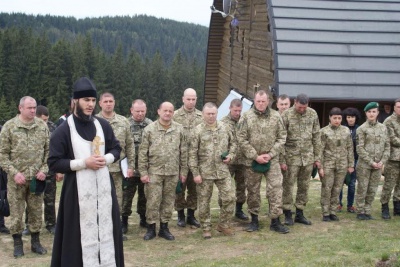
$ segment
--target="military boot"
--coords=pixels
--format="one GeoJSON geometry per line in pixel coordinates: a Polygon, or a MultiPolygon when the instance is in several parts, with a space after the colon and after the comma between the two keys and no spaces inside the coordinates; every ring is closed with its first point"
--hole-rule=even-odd
{"type": "Polygon", "coordinates": [[[39,237],[39,233],[31,233],[31,251],[38,254],[43,255],[47,253],[47,250],[41,245],[39,237]]]}
{"type": "Polygon", "coordinates": [[[187,215],[188,213],[186,223],[189,225],[195,226],[196,228],[200,228],[201,225],[200,224],[196,219],[194,215],[194,210],[192,209],[188,209],[187,212],[188,210],[187,215]]]}
{"type": "Polygon", "coordinates": [[[382,215],[381,215],[383,219],[387,220],[391,219],[391,216],[390,216],[388,203],[384,203],[386,204],[382,204],[382,215]]]}
{"type": "Polygon", "coordinates": [[[291,210],[283,210],[284,216],[285,214],[285,219],[284,224],[290,226],[291,226],[295,223],[293,221],[292,214],[291,210]]]}
{"type": "Polygon", "coordinates": [[[295,222],[307,225],[311,225],[312,224],[311,221],[307,220],[305,216],[303,214],[303,210],[297,209],[296,207],[296,214],[294,222],[295,220],[295,222]]]}
{"type": "Polygon", "coordinates": [[[400,216],[400,201],[393,201],[393,216],[400,216]]]}
{"type": "Polygon", "coordinates": [[[174,236],[170,233],[168,226],[168,223],[160,223],[160,229],[158,235],[158,236],[170,241],[175,240],[174,236]]]}
{"type": "Polygon", "coordinates": [[[243,203],[241,203],[237,202],[236,204],[236,208],[235,217],[242,220],[248,220],[248,216],[244,213],[242,209],[243,205],[243,203]]]}
{"type": "Polygon", "coordinates": [[[20,234],[14,234],[12,235],[14,242],[14,257],[17,258],[24,256],[23,245],[22,239],[22,235],[20,234]]]}
{"type": "Polygon", "coordinates": [[[152,224],[148,224],[147,229],[147,230],[146,234],[145,234],[143,239],[147,241],[148,240],[150,240],[156,237],[156,224],[154,223],[152,224]]]}
{"type": "Polygon", "coordinates": [[[123,235],[124,234],[126,234],[128,230],[128,216],[122,216],[121,225],[123,235]]]}
{"type": "Polygon", "coordinates": [[[289,228],[281,224],[279,217],[278,218],[272,219],[271,218],[270,230],[280,233],[284,234],[289,233],[289,228]]]}
{"type": "Polygon", "coordinates": [[[185,218],[185,214],[183,209],[181,210],[179,210],[178,213],[178,220],[177,225],[180,227],[185,227],[186,225],[185,218]]]}
{"type": "Polygon", "coordinates": [[[248,232],[258,231],[259,229],[258,215],[252,214],[251,215],[251,219],[252,219],[250,223],[246,229],[247,233],[248,232]]]}
{"type": "Polygon", "coordinates": [[[147,228],[146,216],[144,214],[140,214],[140,226],[144,228],[147,228]]]}

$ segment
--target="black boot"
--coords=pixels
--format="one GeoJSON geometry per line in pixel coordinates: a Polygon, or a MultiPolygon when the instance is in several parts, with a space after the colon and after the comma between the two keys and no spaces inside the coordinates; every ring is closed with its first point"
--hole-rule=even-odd
{"type": "Polygon", "coordinates": [[[147,228],[146,216],[144,214],[140,214],[140,226],[144,228],[147,228]]]}
{"type": "Polygon", "coordinates": [[[197,227],[195,228],[200,228],[201,225],[200,224],[196,219],[194,215],[194,210],[192,209],[188,209],[187,212],[188,216],[187,214],[187,221],[186,221],[188,225],[191,225],[197,227]]]}
{"type": "Polygon", "coordinates": [[[285,219],[284,224],[290,226],[291,226],[295,223],[293,221],[292,214],[291,210],[283,210],[284,216],[285,214],[285,219]]]}
{"type": "Polygon", "coordinates": [[[251,219],[252,219],[250,223],[246,229],[247,233],[248,232],[258,231],[259,229],[258,215],[252,214],[251,215],[251,219]]]}
{"type": "Polygon", "coordinates": [[[388,203],[384,203],[386,204],[382,204],[382,215],[381,215],[383,219],[387,220],[391,219],[391,216],[390,216],[388,203]]]}
{"type": "Polygon", "coordinates": [[[289,228],[288,228],[282,224],[281,223],[279,217],[275,219],[272,219],[271,221],[270,230],[280,233],[285,234],[289,232],[289,228]]]}
{"type": "Polygon", "coordinates": [[[9,234],[10,234],[10,231],[4,224],[0,226],[0,233],[9,234]]]}
{"type": "Polygon", "coordinates": [[[311,221],[307,220],[303,214],[303,210],[297,209],[296,207],[296,214],[294,222],[295,220],[295,222],[307,225],[311,225],[312,224],[311,221]]]}
{"type": "Polygon", "coordinates": [[[393,201],[393,216],[400,216],[400,201],[393,201]]]}
{"type": "Polygon", "coordinates": [[[41,244],[39,238],[39,233],[31,233],[31,248],[32,252],[42,255],[46,254],[47,252],[47,251],[41,244]]]}
{"type": "Polygon", "coordinates": [[[160,223],[160,227],[159,231],[158,236],[170,241],[175,240],[174,236],[171,234],[168,228],[168,223],[160,223]]]}
{"type": "Polygon", "coordinates": [[[154,223],[152,224],[148,224],[147,229],[147,230],[146,234],[145,234],[143,239],[147,241],[148,240],[150,240],[156,237],[156,224],[154,223]]]}
{"type": "Polygon", "coordinates": [[[24,256],[23,245],[22,239],[22,235],[20,234],[14,234],[12,235],[14,242],[14,257],[17,258],[24,256]]]}
{"type": "Polygon", "coordinates": [[[121,225],[123,235],[124,234],[126,234],[128,230],[128,216],[122,216],[121,225]]]}
{"type": "Polygon", "coordinates": [[[243,203],[241,203],[237,202],[236,204],[236,208],[235,217],[242,220],[248,220],[248,216],[244,213],[242,209],[243,205],[243,203]]]}
{"type": "Polygon", "coordinates": [[[177,225],[180,227],[185,227],[186,225],[185,218],[185,214],[183,209],[181,210],[179,210],[178,213],[178,220],[177,225]]]}

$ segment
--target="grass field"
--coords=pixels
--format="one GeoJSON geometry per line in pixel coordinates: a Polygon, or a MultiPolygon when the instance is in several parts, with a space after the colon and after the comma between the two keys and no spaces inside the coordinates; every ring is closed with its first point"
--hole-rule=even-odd
{"type": "MultiPolygon", "coordinates": [[[[309,193],[310,200],[305,211],[306,217],[312,220],[313,226],[307,226],[296,224],[290,228],[291,233],[284,235],[269,231],[269,220],[266,214],[268,206],[267,199],[263,199],[262,211],[260,218],[261,231],[250,233],[243,231],[244,223],[233,220],[234,226],[237,231],[234,237],[226,237],[215,231],[212,238],[204,241],[201,236],[201,230],[189,228],[177,228],[176,223],[176,212],[173,216],[173,220],[170,224],[170,230],[176,237],[176,241],[169,241],[159,238],[145,242],[142,238],[146,231],[138,226],[139,217],[135,214],[130,217],[128,236],[129,240],[124,242],[125,266],[254,266],[374,266],[383,257],[389,257],[400,253],[400,217],[395,217],[390,220],[385,221],[380,218],[380,185],[373,207],[372,215],[376,220],[366,221],[358,221],[355,214],[344,212],[338,213],[340,222],[321,222],[320,193],[320,184],[319,180],[312,180],[309,193]]],[[[48,254],[44,256],[38,256],[30,252],[30,238],[23,237],[24,242],[25,256],[19,259],[13,259],[13,244],[11,235],[0,235],[0,266],[49,266],[51,255],[52,237],[44,228],[41,237],[42,242],[48,250],[48,254]]],[[[216,200],[217,193],[215,190],[212,207],[213,226],[217,226],[219,210],[216,200]]],[[[265,196],[265,184],[262,190],[262,196],[265,196]]],[[[389,266],[400,266],[398,263],[389,266]]],[[[391,210],[392,214],[392,203],[390,203],[391,210]]]]}

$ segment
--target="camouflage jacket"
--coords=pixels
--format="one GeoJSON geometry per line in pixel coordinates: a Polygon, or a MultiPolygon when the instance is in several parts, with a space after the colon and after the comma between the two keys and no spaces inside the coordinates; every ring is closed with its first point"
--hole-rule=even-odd
{"type": "Polygon", "coordinates": [[[146,126],[143,132],[142,141],[139,148],[139,157],[138,159],[139,171],[142,176],[154,174],[161,175],[177,175],[180,173],[185,176],[188,172],[187,159],[187,141],[182,126],[172,120],[170,127],[166,131],[158,120],[146,126]]]}
{"type": "Polygon", "coordinates": [[[16,117],[6,122],[3,127],[0,136],[0,165],[8,174],[11,180],[19,171],[23,174],[28,181],[40,171],[46,174],[48,173],[47,161],[49,150],[49,129],[44,121],[35,117],[33,122],[29,124],[23,124],[18,115],[16,117]]]}
{"type": "Polygon", "coordinates": [[[128,161],[128,168],[133,169],[135,168],[135,148],[132,135],[130,129],[130,125],[128,119],[118,114],[114,113],[114,116],[110,119],[104,117],[100,111],[96,116],[104,119],[108,121],[113,130],[115,136],[118,140],[122,149],[120,155],[120,159],[113,163],[108,166],[110,172],[117,172],[121,171],[120,165],[120,161],[126,157],[128,161]]]}
{"type": "Polygon", "coordinates": [[[321,157],[320,157],[323,168],[342,169],[346,169],[350,167],[354,167],[354,163],[353,144],[350,133],[349,129],[345,126],[341,125],[337,127],[336,126],[328,125],[320,130],[321,136],[321,157]]]}
{"type": "Polygon", "coordinates": [[[230,131],[223,123],[217,122],[216,127],[209,127],[204,122],[195,127],[191,136],[189,156],[189,167],[192,172],[194,177],[201,175],[203,179],[222,179],[229,178],[230,176],[228,165],[222,162],[221,156],[224,152],[228,152],[227,156],[234,160],[235,157],[236,145],[235,139],[230,131]]]}
{"type": "Polygon", "coordinates": [[[390,147],[390,153],[389,160],[396,161],[400,161],[400,117],[394,113],[386,119],[383,124],[387,127],[388,137],[389,135],[390,147]]]}
{"type": "Polygon", "coordinates": [[[304,166],[312,164],[316,161],[319,161],[321,147],[320,132],[320,126],[318,116],[314,109],[307,107],[307,108],[304,114],[300,114],[292,107],[282,113],[282,118],[284,126],[287,132],[287,137],[285,145],[285,161],[287,165],[304,166]]]}
{"type": "Polygon", "coordinates": [[[359,157],[357,165],[363,168],[370,169],[372,168],[372,163],[382,161],[384,165],[389,157],[390,151],[390,144],[387,132],[386,126],[378,122],[373,123],[366,121],[357,129],[356,135],[356,139],[357,145],[356,147],[359,157]]]}
{"type": "Polygon", "coordinates": [[[192,112],[190,113],[185,110],[183,106],[182,107],[174,112],[173,120],[178,123],[182,125],[185,132],[185,135],[189,138],[191,133],[196,126],[203,122],[202,113],[202,112],[196,109],[192,112]]]}
{"type": "Polygon", "coordinates": [[[246,166],[251,166],[252,161],[256,159],[258,155],[265,153],[269,153],[274,161],[279,162],[279,155],[281,152],[286,139],[286,131],[283,125],[281,117],[277,111],[267,108],[266,113],[261,113],[253,108],[252,108],[241,117],[238,123],[238,128],[236,133],[237,137],[237,140],[241,150],[245,157],[242,164],[246,166]]]}
{"type": "MultiPolygon", "coordinates": [[[[231,133],[235,139],[235,143],[237,143],[236,133],[237,129],[237,121],[233,120],[229,114],[228,115],[224,117],[219,121],[224,124],[227,129],[230,130],[231,133]]],[[[235,159],[230,161],[229,165],[237,165],[242,164],[243,159],[244,161],[244,156],[239,147],[238,145],[236,148],[236,155],[235,159]]]]}
{"type": "Polygon", "coordinates": [[[145,127],[153,122],[153,121],[147,118],[140,122],[135,121],[131,116],[128,120],[129,120],[131,133],[133,137],[135,146],[136,156],[136,164],[137,162],[139,150],[139,145],[141,144],[142,140],[143,131],[145,127]]]}

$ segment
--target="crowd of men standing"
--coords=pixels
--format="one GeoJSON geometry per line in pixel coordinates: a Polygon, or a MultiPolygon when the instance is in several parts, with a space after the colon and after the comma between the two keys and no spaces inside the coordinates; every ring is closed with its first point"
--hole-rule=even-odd
{"type": "MultiPolygon", "coordinates": [[[[279,96],[277,100],[278,111],[272,110],[268,91],[260,90],[255,93],[253,107],[242,115],[242,103],[238,98],[231,102],[228,115],[217,122],[218,107],[213,103],[206,103],[201,111],[195,108],[197,99],[196,91],[188,87],[182,96],[183,106],[176,110],[171,102],[160,103],[156,122],[146,118],[147,107],[144,100],[137,99],[132,102],[130,119],[115,113],[115,97],[107,91],[99,96],[100,112],[93,117],[97,94],[94,84],[88,78],[81,78],[74,85],[74,95],[71,101],[71,114],[60,119],[61,125],[57,129],[48,121],[48,109],[36,105],[36,101],[28,96],[22,98],[19,104],[19,114],[4,125],[0,138],[0,165],[8,175],[8,195],[11,213],[9,228],[14,240],[14,257],[22,257],[24,253],[21,235],[25,226],[22,219],[26,209],[26,226],[31,236],[31,248],[34,253],[43,254],[48,252],[40,243],[39,236],[42,224],[43,194],[45,190],[46,228],[60,240],[68,238],[62,235],[64,225],[68,223],[68,214],[78,218],[75,227],[86,230],[89,215],[74,212],[69,213],[63,200],[73,193],[78,200],[75,205],[83,210],[93,197],[99,203],[104,200],[102,194],[108,195],[113,204],[109,208],[111,218],[117,216],[121,223],[109,223],[113,231],[103,237],[105,246],[111,242],[116,251],[109,256],[100,249],[93,260],[109,260],[119,266],[124,266],[120,255],[119,234],[124,241],[129,228],[128,219],[132,212],[132,199],[138,193],[137,212],[140,217],[140,226],[147,229],[144,240],[156,238],[156,227],[159,223],[158,236],[168,240],[175,239],[168,226],[175,208],[178,215],[177,226],[182,227],[188,225],[202,229],[203,239],[212,238],[210,203],[214,184],[218,187],[218,200],[220,215],[216,230],[229,237],[235,233],[231,223],[232,216],[244,221],[249,219],[242,207],[246,203],[251,219],[245,230],[251,232],[259,230],[259,215],[261,208],[261,180],[266,177],[266,194],[269,204],[270,230],[285,234],[295,222],[310,226],[312,222],[303,215],[307,204],[310,179],[313,172],[318,172],[321,180],[322,221],[339,221],[336,214],[339,203],[339,195],[347,174],[351,175],[357,165],[358,180],[357,197],[357,218],[361,220],[371,219],[371,206],[382,170],[387,161],[386,179],[381,199],[383,219],[390,219],[388,204],[394,186],[394,215],[400,215],[399,149],[400,145],[400,99],[395,101],[394,112],[382,124],[377,121],[379,104],[371,101],[365,108],[367,121],[357,129],[356,138],[349,128],[341,124],[344,114],[339,108],[332,109],[329,115],[330,124],[321,130],[317,112],[309,107],[309,98],[303,94],[297,95],[291,108],[288,96],[279,96]],[[77,183],[64,183],[60,206],[61,218],[55,223],[55,181],[64,180],[63,172],[77,183]],[[90,188],[79,180],[86,175],[93,176],[99,194],[91,196],[90,188]],[[109,172],[110,182],[97,184],[103,168],[109,172]],[[80,145],[84,149],[89,143],[88,152],[80,153],[80,145]],[[295,198],[292,193],[296,183],[297,187],[295,198]],[[199,222],[194,216],[198,208],[199,222]],[[284,222],[280,221],[280,215],[284,215],[284,222]]],[[[75,252],[67,251],[55,240],[52,265],[56,266],[75,252]]],[[[83,241],[90,237],[82,233],[78,266],[83,262],[90,263],[90,257],[85,259],[84,253],[95,255],[92,248],[83,241]]],[[[99,231],[109,222],[99,222],[102,210],[97,207],[99,231]]]]}

